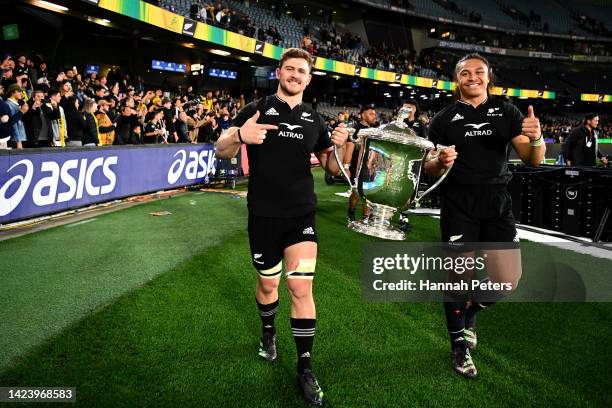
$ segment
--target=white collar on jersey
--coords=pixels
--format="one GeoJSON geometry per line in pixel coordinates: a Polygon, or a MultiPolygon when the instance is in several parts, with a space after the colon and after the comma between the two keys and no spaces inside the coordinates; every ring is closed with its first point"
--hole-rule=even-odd
{"type": "MultiPolygon", "coordinates": [[[[278,94],[275,93],[274,95],[279,101],[288,105],[289,105],[286,101],[279,97],[278,94]]],[[[298,106],[302,104],[302,102],[301,102],[296,105],[297,106],[298,106]]]]}
{"type": "MultiPolygon", "coordinates": [[[[472,105],[468,102],[466,102],[460,99],[458,99],[458,102],[462,103],[469,106],[474,106],[472,105]]],[[[478,107],[484,105],[488,100],[488,95],[483,102],[476,107],[478,107]]]]}

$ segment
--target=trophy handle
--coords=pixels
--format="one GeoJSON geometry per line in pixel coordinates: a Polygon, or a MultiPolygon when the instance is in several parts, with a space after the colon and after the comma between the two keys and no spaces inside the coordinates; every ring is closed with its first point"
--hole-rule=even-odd
{"type": "MultiPolygon", "coordinates": [[[[414,200],[415,206],[419,206],[419,201],[439,186],[444,180],[447,176],[449,172],[452,168],[452,164],[450,167],[446,169],[436,182],[419,197],[418,197],[414,200]]],[[[435,149],[440,150],[447,148],[448,146],[441,145],[437,145],[435,149]]]]}
{"type": "MultiPolygon", "coordinates": [[[[344,168],[343,161],[339,156],[339,152],[337,147],[335,144],[333,147],[333,153],[342,174],[347,181],[352,191],[356,189],[356,186],[354,184],[351,180],[348,174],[344,168]]],[[[347,128],[350,137],[351,135],[355,133],[355,129],[353,128],[347,128]]]]}

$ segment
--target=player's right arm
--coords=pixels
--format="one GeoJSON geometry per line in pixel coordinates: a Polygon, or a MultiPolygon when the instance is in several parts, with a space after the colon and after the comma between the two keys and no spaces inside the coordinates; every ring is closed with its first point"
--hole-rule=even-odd
{"type": "Polygon", "coordinates": [[[266,136],[267,130],[274,130],[279,128],[275,125],[257,123],[260,113],[254,104],[250,104],[240,111],[232,123],[236,126],[231,127],[217,140],[216,153],[217,158],[224,159],[228,159],[234,157],[238,154],[242,143],[249,144],[262,144],[266,136]]]}

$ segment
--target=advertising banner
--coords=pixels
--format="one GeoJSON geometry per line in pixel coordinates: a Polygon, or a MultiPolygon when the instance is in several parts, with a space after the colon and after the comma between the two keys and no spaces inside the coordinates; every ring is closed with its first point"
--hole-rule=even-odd
{"type": "Polygon", "coordinates": [[[85,149],[10,151],[0,154],[0,224],[6,223],[129,196],[205,182],[215,171],[214,145],[210,144],[197,145],[116,147],[85,149]]]}

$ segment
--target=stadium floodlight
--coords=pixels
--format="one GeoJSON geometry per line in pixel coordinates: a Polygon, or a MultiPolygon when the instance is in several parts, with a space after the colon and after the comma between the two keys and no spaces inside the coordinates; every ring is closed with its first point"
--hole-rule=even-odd
{"type": "Polygon", "coordinates": [[[50,8],[62,11],[68,11],[69,9],[67,7],[59,5],[43,0],[39,0],[39,3],[49,8],[50,8]]]}
{"type": "Polygon", "coordinates": [[[230,52],[223,50],[215,49],[211,49],[210,52],[217,55],[224,56],[230,56],[231,54],[230,52]]]}
{"type": "Polygon", "coordinates": [[[327,75],[326,72],[322,71],[313,71],[312,74],[314,75],[323,76],[327,75]]]}
{"type": "Polygon", "coordinates": [[[389,85],[389,86],[394,87],[399,87],[402,85],[398,83],[392,83],[390,84],[389,85]]]}
{"type": "Polygon", "coordinates": [[[435,33],[436,32],[436,28],[431,28],[430,31],[430,33],[435,33]]]}
{"type": "Polygon", "coordinates": [[[248,62],[250,61],[250,57],[246,56],[240,56],[239,59],[243,61],[248,62]]]}

